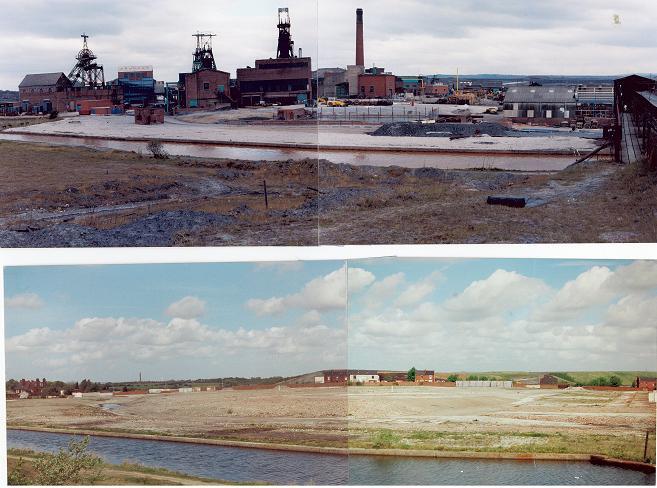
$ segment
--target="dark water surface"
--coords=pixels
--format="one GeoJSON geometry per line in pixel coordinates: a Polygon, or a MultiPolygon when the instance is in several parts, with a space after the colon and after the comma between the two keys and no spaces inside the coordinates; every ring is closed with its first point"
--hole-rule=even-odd
{"type": "MultiPolygon", "coordinates": [[[[263,450],[158,441],[97,437],[91,436],[90,449],[108,462],[118,464],[127,461],[153,467],[160,467],[192,475],[235,481],[261,481],[277,484],[311,484],[398,485],[655,485],[655,475],[609,467],[596,466],[586,462],[473,460],[402,458],[367,456],[345,456],[263,450]]],[[[53,452],[68,445],[72,435],[12,430],[7,431],[7,447],[53,452]]]]}
{"type": "MultiPolygon", "coordinates": [[[[557,155],[468,154],[446,153],[441,154],[388,151],[384,152],[368,151],[342,151],[338,150],[320,151],[313,149],[273,148],[260,148],[202,144],[164,143],[163,147],[170,155],[194,157],[235,159],[253,161],[270,161],[316,159],[325,159],[337,164],[344,164],[374,166],[397,166],[411,168],[428,167],[446,169],[498,168],[508,170],[537,171],[559,171],[575,161],[577,156],[557,155]]],[[[102,150],[112,149],[127,151],[139,151],[148,155],[146,142],[97,139],[92,138],[0,133],[0,140],[43,143],[54,145],[85,147],[102,150]]]]}

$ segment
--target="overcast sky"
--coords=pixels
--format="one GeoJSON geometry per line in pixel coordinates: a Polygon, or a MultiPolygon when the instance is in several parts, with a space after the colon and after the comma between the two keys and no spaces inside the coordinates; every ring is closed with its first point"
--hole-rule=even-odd
{"type": "Polygon", "coordinates": [[[6,378],[42,377],[75,381],[85,377],[106,381],[137,379],[140,371],[146,379],[292,375],[332,368],[394,369],[427,368],[442,372],[477,371],[657,370],[657,262],[525,260],[412,260],[386,259],[350,262],[348,270],[340,262],[53,267],[11,267],[5,269],[6,378]]]}
{"type": "Polygon", "coordinates": [[[522,0],[459,0],[289,0],[285,1],[255,0],[238,2],[225,0],[154,0],[137,2],[126,0],[23,0],[2,3],[0,19],[0,89],[15,89],[25,73],[63,71],[68,75],[81,44],[80,33],[85,32],[91,36],[90,46],[105,67],[107,80],[114,78],[119,65],[154,65],[157,80],[177,81],[178,73],[190,70],[194,45],[192,34],[200,30],[218,33],[214,46],[218,67],[234,76],[238,67],[253,66],[254,59],[275,56],[277,35],[276,24],[278,6],[290,7],[294,43],[313,58],[313,67],[345,66],[355,62],[355,9],[360,6],[365,12],[365,64],[385,67],[398,75],[442,73],[471,73],[538,74],[619,74],[657,71],[655,26],[657,22],[657,8],[648,0],[543,0],[539,2],[522,0]]]}

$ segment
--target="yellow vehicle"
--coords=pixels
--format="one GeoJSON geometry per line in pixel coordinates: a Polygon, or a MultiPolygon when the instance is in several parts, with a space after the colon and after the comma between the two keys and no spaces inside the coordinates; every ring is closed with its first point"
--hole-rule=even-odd
{"type": "Polygon", "coordinates": [[[345,107],[347,106],[345,102],[338,100],[329,100],[327,104],[328,107],[345,107]]]}

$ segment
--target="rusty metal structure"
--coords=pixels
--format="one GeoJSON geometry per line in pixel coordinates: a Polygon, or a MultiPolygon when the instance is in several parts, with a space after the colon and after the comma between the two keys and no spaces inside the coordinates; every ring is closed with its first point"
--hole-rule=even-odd
{"type": "Polygon", "coordinates": [[[277,26],[279,31],[277,53],[277,59],[288,59],[296,57],[294,51],[294,42],[291,37],[291,23],[288,8],[278,8],[278,24],[277,26]]]}
{"type": "Polygon", "coordinates": [[[105,88],[104,68],[96,62],[97,56],[89,49],[87,41],[89,36],[84,33],[80,36],[83,38],[83,46],[76,57],[77,63],[71,71],[68,76],[74,86],[78,87],[101,88],[105,88]]]}
{"type": "Polygon", "coordinates": [[[213,54],[212,43],[212,38],[217,36],[215,34],[209,33],[200,33],[198,32],[192,36],[197,38],[197,42],[196,49],[194,53],[192,72],[194,73],[203,70],[217,70],[213,54]]]}

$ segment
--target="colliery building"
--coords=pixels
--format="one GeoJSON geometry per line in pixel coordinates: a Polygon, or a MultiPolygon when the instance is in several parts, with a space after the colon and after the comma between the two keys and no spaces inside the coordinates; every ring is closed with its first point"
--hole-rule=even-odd
{"type": "Polygon", "coordinates": [[[225,106],[231,106],[233,102],[230,89],[230,73],[217,69],[212,48],[212,39],[216,35],[198,33],[193,36],[197,38],[197,43],[191,73],[179,73],[177,100],[179,107],[185,109],[216,109],[225,106]]]}
{"type": "Polygon", "coordinates": [[[548,123],[558,123],[575,119],[577,104],[575,97],[575,88],[568,86],[558,86],[517,86],[509,89],[505,95],[504,104],[504,115],[514,121],[523,122],[548,123]]]}
{"type": "Polygon", "coordinates": [[[311,58],[302,56],[299,49],[299,56],[295,55],[294,43],[291,37],[291,24],[288,9],[282,8],[278,10],[279,16],[278,28],[279,32],[277,52],[276,58],[255,60],[255,68],[248,67],[237,70],[237,83],[241,106],[251,106],[263,103],[275,103],[283,105],[298,104],[306,104],[312,97],[312,67],[311,58]]]}
{"type": "Polygon", "coordinates": [[[156,98],[155,93],[155,87],[156,83],[154,78],[152,66],[124,66],[119,68],[118,73],[118,77],[115,84],[122,87],[124,103],[131,105],[138,105],[145,106],[155,102],[156,98]]]}
{"type": "Polygon", "coordinates": [[[83,101],[105,101],[104,105],[121,105],[123,101],[122,89],[118,86],[109,86],[105,84],[103,67],[96,62],[97,58],[88,47],[87,40],[89,36],[85,34],[81,36],[84,40],[83,47],[76,57],[77,63],[67,77],[63,72],[30,74],[26,75],[19,86],[20,111],[26,113],[49,113],[54,111],[61,112],[78,110],[83,101]]]}

